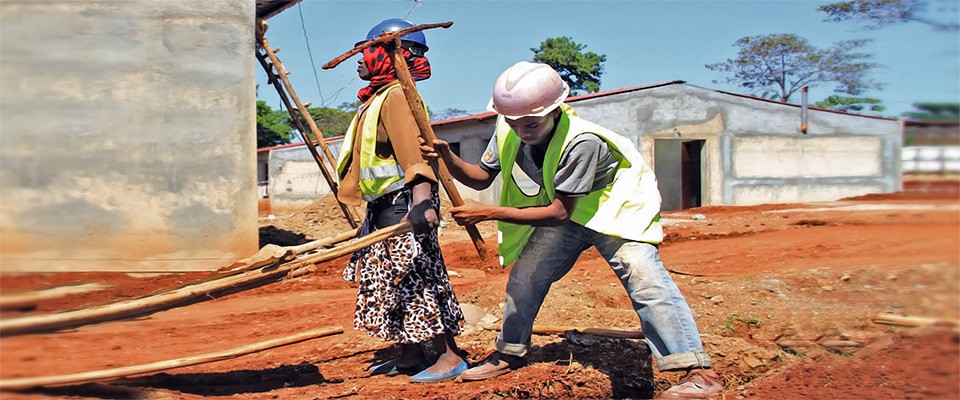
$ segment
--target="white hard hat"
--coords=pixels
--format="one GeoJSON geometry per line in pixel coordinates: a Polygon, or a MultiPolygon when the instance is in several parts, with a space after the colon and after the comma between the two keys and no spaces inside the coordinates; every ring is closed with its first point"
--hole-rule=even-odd
{"type": "Polygon", "coordinates": [[[551,66],[545,64],[522,61],[515,64],[503,72],[498,78],[495,84],[492,97],[488,105],[488,110],[496,112],[509,119],[517,119],[529,116],[543,116],[555,109],[565,100],[569,92],[569,86],[551,66]]]}

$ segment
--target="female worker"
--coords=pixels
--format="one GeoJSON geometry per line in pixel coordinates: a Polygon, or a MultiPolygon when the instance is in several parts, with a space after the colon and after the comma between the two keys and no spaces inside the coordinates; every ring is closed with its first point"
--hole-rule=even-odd
{"type": "MultiPolygon", "coordinates": [[[[343,204],[360,205],[362,200],[367,201],[366,214],[360,230],[361,236],[406,220],[414,226],[414,232],[395,236],[355,252],[342,274],[345,279],[357,282],[359,288],[354,324],[355,329],[365,330],[371,335],[400,344],[400,356],[370,368],[373,374],[395,375],[401,373],[413,374],[411,382],[438,382],[456,378],[468,367],[454,341],[463,324],[463,315],[449,280],[437,237],[440,201],[435,173],[421,156],[418,147],[419,128],[398,82],[393,62],[383,44],[365,48],[357,69],[360,78],[370,83],[358,92],[359,99],[363,102],[346,133],[336,168],[340,179],[338,197],[343,204]],[[431,346],[441,356],[433,362],[427,360],[421,345],[431,346]]],[[[424,55],[428,48],[422,31],[402,36],[402,53],[415,80],[428,79],[431,73],[430,64],[424,55]]],[[[382,31],[390,32],[413,26],[410,22],[399,19],[388,19],[375,26],[367,35],[367,40],[379,37],[382,31]]]]}

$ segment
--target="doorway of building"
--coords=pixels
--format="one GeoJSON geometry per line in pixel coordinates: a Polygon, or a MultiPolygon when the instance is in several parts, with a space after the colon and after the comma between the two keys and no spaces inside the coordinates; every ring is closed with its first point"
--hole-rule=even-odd
{"type": "Polygon", "coordinates": [[[661,209],[666,211],[698,207],[702,205],[702,197],[701,156],[706,140],[656,139],[654,145],[654,170],[656,174],[662,199],[661,209]]]}

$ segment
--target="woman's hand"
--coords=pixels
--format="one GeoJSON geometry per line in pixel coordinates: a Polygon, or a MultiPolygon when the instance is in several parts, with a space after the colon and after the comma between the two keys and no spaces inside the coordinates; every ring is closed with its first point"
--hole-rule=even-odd
{"type": "Polygon", "coordinates": [[[433,183],[423,180],[414,184],[412,191],[412,202],[410,210],[405,218],[410,222],[413,227],[415,233],[421,234],[430,232],[438,228],[440,220],[437,212],[432,206],[430,201],[433,188],[433,183]]]}

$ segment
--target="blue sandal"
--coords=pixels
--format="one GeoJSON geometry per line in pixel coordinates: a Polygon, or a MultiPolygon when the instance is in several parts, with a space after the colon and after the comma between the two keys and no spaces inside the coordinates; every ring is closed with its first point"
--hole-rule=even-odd
{"type": "Polygon", "coordinates": [[[424,370],[415,375],[410,378],[410,382],[417,383],[432,383],[450,380],[459,377],[462,372],[468,369],[469,365],[466,361],[462,360],[458,365],[448,372],[439,374],[432,373],[424,370]]]}

